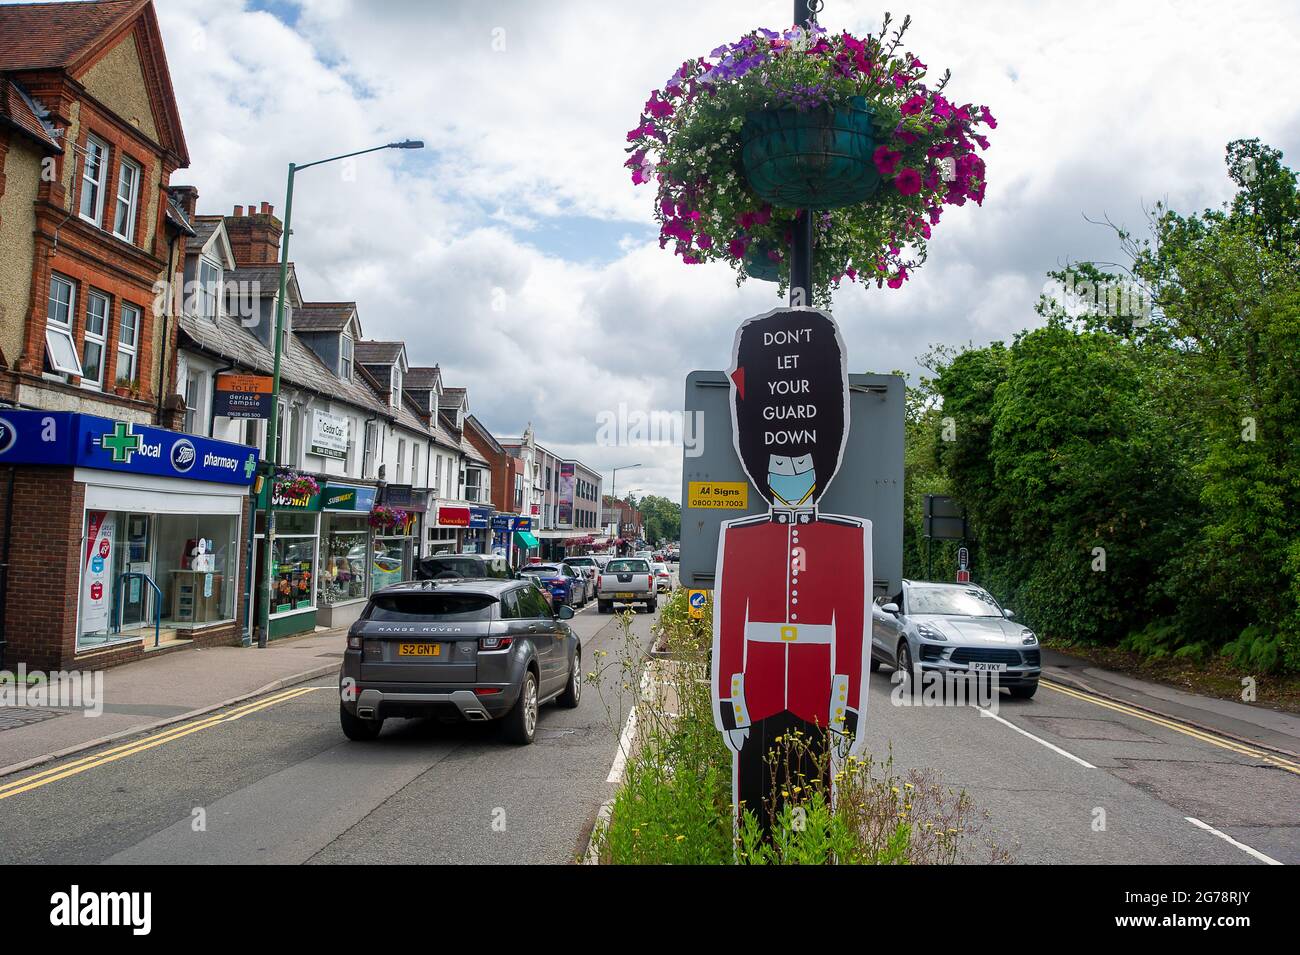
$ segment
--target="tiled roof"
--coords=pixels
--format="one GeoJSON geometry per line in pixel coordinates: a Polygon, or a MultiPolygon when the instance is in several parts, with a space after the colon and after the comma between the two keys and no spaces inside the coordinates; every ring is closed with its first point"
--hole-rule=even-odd
{"type": "Polygon", "coordinates": [[[192,247],[199,250],[204,246],[223,221],[223,216],[196,216],[191,224],[194,230],[195,240],[192,247]]]}
{"type": "Polygon", "coordinates": [[[439,401],[439,409],[453,410],[459,408],[465,400],[466,396],[466,388],[444,388],[444,389],[439,401]]]}
{"type": "Polygon", "coordinates": [[[195,231],[188,219],[184,210],[174,196],[169,195],[167,200],[166,213],[168,221],[172,222],[179,230],[189,236],[195,236],[195,231]]]}
{"type": "Polygon", "coordinates": [[[467,440],[462,436],[460,443],[461,451],[469,458],[485,465],[489,463],[485,457],[467,440]]]}
{"type": "Polygon", "coordinates": [[[355,359],[358,363],[369,364],[390,365],[396,363],[405,345],[399,342],[357,341],[354,348],[355,359]]]}
{"type": "Polygon", "coordinates": [[[96,2],[55,2],[24,4],[8,4],[0,6],[0,71],[54,69],[67,66],[96,41],[119,26],[147,5],[148,0],[96,0],[96,2]]]}
{"type": "MultiPolygon", "coordinates": [[[[251,331],[243,327],[237,317],[222,315],[214,321],[183,314],[178,321],[183,334],[202,350],[225,359],[239,368],[270,374],[273,370],[273,353],[251,331]]],[[[318,359],[306,344],[291,333],[282,356],[281,378],[290,384],[307,389],[327,398],[333,398],[392,416],[386,401],[381,399],[361,380],[344,381],[318,359]]],[[[243,273],[267,270],[259,269],[237,269],[231,274],[237,278],[243,273]]],[[[408,416],[418,430],[423,429],[413,414],[408,416]]]]}
{"type": "Polygon", "coordinates": [[[12,126],[38,142],[44,147],[55,152],[63,152],[62,148],[53,133],[53,127],[46,124],[43,118],[45,112],[26,92],[22,87],[11,79],[0,76],[0,125],[12,126]]]}
{"type": "Polygon", "coordinates": [[[294,331],[305,332],[342,332],[356,311],[356,302],[331,302],[329,303],[303,303],[295,313],[294,322],[294,331]]]}
{"type": "Polygon", "coordinates": [[[431,367],[425,366],[411,367],[407,370],[404,380],[404,387],[409,390],[432,390],[440,376],[440,367],[436,365],[431,367]]]}

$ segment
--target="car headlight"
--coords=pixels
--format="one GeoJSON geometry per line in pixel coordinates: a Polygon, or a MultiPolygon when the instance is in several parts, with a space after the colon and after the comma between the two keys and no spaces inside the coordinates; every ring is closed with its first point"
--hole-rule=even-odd
{"type": "Polygon", "coordinates": [[[1021,635],[1022,639],[1022,644],[1027,645],[1034,645],[1038,642],[1035,634],[1030,629],[1022,629],[1021,635]]]}
{"type": "Polygon", "coordinates": [[[921,623],[917,625],[917,631],[918,635],[927,639],[938,641],[945,641],[946,637],[936,628],[928,624],[921,623]]]}

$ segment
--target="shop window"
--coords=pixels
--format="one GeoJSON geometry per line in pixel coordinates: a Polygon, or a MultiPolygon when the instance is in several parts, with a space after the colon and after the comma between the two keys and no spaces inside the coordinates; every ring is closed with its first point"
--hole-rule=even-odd
{"type": "Polygon", "coordinates": [[[234,620],[239,561],[238,518],[234,515],[181,515],[91,510],[86,511],[81,552],[87,556],[81,570],[79,647],[91,647],[122,639],[151,639],[156,625],[161,640],[183,638],[189,630],[234,620]]]}
{"type": "Polygon", "coordinates": [[[318,598],[322,606],[365,598],[368,594],[369,575],[367,571],[369,559],[367,516],[326,514],[322,518],[321,538],[322,542],[321,565],[318,581],[318,598]]]}

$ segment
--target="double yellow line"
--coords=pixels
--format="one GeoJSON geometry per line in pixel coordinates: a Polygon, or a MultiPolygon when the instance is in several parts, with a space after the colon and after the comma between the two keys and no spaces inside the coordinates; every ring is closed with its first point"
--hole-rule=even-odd
{"type": "Polygon", "coordinates": [[[1219,736],[1200,729],[1123,704],[1119,703],[1043,679],[1041,685],[1059,693],[1152,723],[1194,738],[1206,743],[1246,756],[1263,761],[1296,774],[1300,774],[1300,765],[1284,758],[1249,746],[1238,741],[1219,736]]]}
{"type": "Polygon", "coordinates": [[[238,707],[222,714],[201,718],[193,722],[179,724],[154,734],[29,775],[0,786],[0,801],[182,738],[208,728],[237,720],[243,717],[293,699],[315,690],[329,687],[307,686],[283,691],[238,707]]]}

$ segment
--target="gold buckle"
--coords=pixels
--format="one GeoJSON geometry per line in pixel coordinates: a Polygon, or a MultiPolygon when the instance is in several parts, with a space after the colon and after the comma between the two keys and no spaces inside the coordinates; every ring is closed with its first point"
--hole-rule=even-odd
{"type": "Polygon", "coordinates": [[[780,632],[780,640],[787,642],[792,642],[797,641],[797,626],[793,625],[782,625],[780,632]]]}

